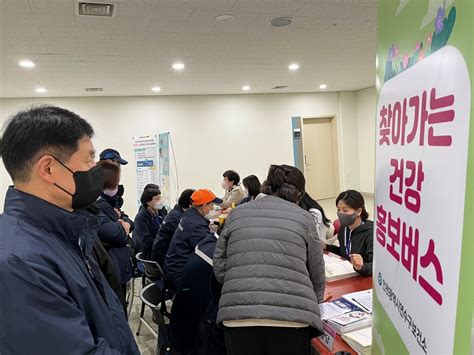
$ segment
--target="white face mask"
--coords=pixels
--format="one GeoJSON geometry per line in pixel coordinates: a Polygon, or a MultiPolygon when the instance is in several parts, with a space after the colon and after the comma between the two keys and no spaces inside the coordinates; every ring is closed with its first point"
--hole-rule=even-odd
{"type": "Polygon", "coordinates": [[[164,205],[161,201],[159,202],[158,202],[154,204],[154,208],[157,210],[161,210],[164,206],[164,205]]]}
{"type": "Polygon", "coordinates": [[[205,216],[205,218],[210,220],[215,218],[218,212],[213,209],[209,211],[205,216]]]}
{"type": "Polygon", "coordinates": [[[222,182],[221,187],[226,190],[230,189],[229,188],[229,184],[226,182],[222,182]]]}
{"type": "Polygon", "coordinates": [[[105,189],[104,192],[107,196],[112,197],[114,197],[118,192],[118,186],[114,189],[105,189]]]}

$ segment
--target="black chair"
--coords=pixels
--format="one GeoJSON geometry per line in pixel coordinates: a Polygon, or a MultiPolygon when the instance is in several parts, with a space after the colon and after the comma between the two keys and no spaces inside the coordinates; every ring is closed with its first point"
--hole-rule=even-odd
{"type": "MultiPolygon", "coordinates": [[[[141,252],[136,255],[137,261],[142,263],[144,267],[144,272],[142,276],[142,287],[143,291],[149,284],[155,284],[159,288],[162,295],[159,306],[160,308],[160,313],[162,317],[167,317],[169,320],[169,313],[166,306],[166,300],[172,298],[168,296],[169,292],[167,286],[166,278],[162,269],[158,263],[154,261],[143,259],[141,252]]],[[[139,318],[139,322],[136,334],[138,337],[140,332],[142,323],[146,325],[148,329],[152,330],[151,326],[144,318],[145,307],[145,303],[142,298],[142,304],[139,318]]]]}
{"type": "Polygon", "coordinates": [[[165,296],[163,291],[159,285],[155,283],[150,283],[141,291],[140,298],[144,304],[150,307],[153,313],[153,318],[154,322],[158,325],[158,333],[156,333],[152,327],[147,323],[146,324],[152,332],[156,335],[157,339],[156,354],[161,355],[165,355],[177,354],[172,351],[170,342],[164,317],[160,309],[160,305],[165,301],[165,296]]]}

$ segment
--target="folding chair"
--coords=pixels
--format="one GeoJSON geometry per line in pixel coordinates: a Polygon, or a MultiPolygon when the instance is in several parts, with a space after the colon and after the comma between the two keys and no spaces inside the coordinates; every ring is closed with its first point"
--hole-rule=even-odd
{"type": "Polygon", "coordinates": [[[141,291],[140,298],[144,304],[150,307],[153,313],[153,320],[158,326],[158,333],[154,331],[154,330],[149,323],[145,322],[146,325],[149,329],[157,338],[156,355],[167,355],[176,354],[172,350],[163,314],[160,309],[160,305],[165,301],[164,293],[161,288],[157,283],[150,283],[141,291]]]}
{"type": "MultiPolygon", "coordinates": [[[[141,257],[142,253],[141,252],[136,255],[136,259],[142,264],[144,268],[144,272],[142,278],[142,289],[145,289],[148,284],[153,283],[157,285],[160,289],[160,291],[163,295],[162,299],[160,302],[160,311],[162,316],[169,318],[169,314],[166,307],[166,301],[167,297],[165,295],[167,294],[166,279],[164,273],[162,269],[158,263],[154,261],[144,259],[141,257]]],[[[139,322],[136,334],[138,337],[140,332],[142,323],[144,323],[150,330],[151,326],[144,318],[145,307],[145,303],[142,299],[142,304],[139,318],[139,322]]]]}

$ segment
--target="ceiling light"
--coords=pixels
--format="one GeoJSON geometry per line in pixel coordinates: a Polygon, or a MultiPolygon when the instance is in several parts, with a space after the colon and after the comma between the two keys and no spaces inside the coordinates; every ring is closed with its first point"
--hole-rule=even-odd
{"type": "Polygon", "coordinates": [[[299,65],[295,63],[294,64],[290,64],[289,67],[289,68],[291,71],[295,71],[299,69],[299,65]]]}
{"type": "Polygon", "coordinates": [[[290,17],[279,17],[271,20],[269,24],[274,27],[282,27],[290,25],[293,21],[294,20],[290,17]]]}
{"type": "Polygon", "coordinates": [[[22,67],[27,68],[31,68],[35,67],[35,63],[29,60],[23,60],[19,62],[19,65],[22,67]]]}
{"type": "Polygon", "coordinates": [[[88,87],[90,88],[85,88],[85,91],[88,92],[102,92],[103,90],[103,88],[95,87],[88,87]]]}
{"type": "Polygon", "coordinates": [[[249,91],[250,90],[250,86],[246,85],[244,86],[242,86],[242,90],[245,91],[249,91]]]}
{"type": "Polygon", "coordinates": [[[159,87],[153,87],[151,90],[154,92],[160,92],[161,90],[161,88],[159,87]]]}
{"type": "Polygon", "coordinates": [[[326,89],[327,87],[327,85],[326,84],[322,84],[318,87],[321,89],[326,89]]]}
{"type": "Polygon", "coordinates": [[[183,70],[185,67],[186,66],[182,63],[177,63],[173,64],[172,68],[177,71],[183,70]]]}
{"type": "Polygon", "coordinates": [[[229,22],[234,20],[234,17],[232,15],[228,14],[221,14],[223,15],[219,15],[213,19],[217,22],[229,22]]]}
{"type": "Polygon", "coordinates": [[[35,92],[40,93],[45,93],[47,92],[46,88],[42,87],[39,87],[35,89],[35,92]]]}

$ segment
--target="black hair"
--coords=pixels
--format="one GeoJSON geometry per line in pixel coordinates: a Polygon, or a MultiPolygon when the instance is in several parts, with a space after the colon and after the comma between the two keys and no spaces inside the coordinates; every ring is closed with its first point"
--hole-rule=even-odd
{"type": "Polygon", "coordinates": [[[184,209],[189,209],[192,203],[191,196],[195,191],[194,189],[185,189],[181,194],[178,201],[178,205],[182,207],[184,209]]]}
{"type": "Polygon", "coordinates": [[[336,207],[338,204],[340,200],[341,202],[341,200],[350,207],[357,210],[357,209],[361,208],[362,209],[361,218],[364,222],[368,219],[369,215],[365,207],[365,202],[363,197],[361,193],[355,190],[348,190],[340,193],[336,200],[336,207]]]}
{"type": "Polygon", "coordinates": [[[260,193],[261,185],[261,184],[257,176],[253,175],[249,175],[242,180],[243,185],[248,189],[249,196],[253,197],[254,198],[260,193]]]}
{"type": "Polygon", "coordinates": [[[273,195],[294,203],[297,203],[301,196],[305,191],[305,179],[303,173],[295,167],[287,165],[271,165],[268,174],[267,179],[262,187],[262,192],[268,195],[273,195]]]}
{"type": "Polygon", "coordinates": [[[223,177],[228,179],[228,180],[233,182],[234,185],[238,185],[240,181],[240,177],[238,173],[232,170],[228,170],[223,173],[223,177]]]}
{"type": "Polygon", "coordinates": [[[106,160],[102,160],[98,162],[97,161],[97,165],[101,167],[103,172],[104,180],[103,189],[113,189],[119,185],[121,169],[119,164],[112,161],[106,160]]]}
{"type": "Polygon", "coordinates": [[[299,206],[308,211],[311,209],[316,209],[320,211],[322,216],[323,223],[328,227],[330,226],[330,220],[327,218],[323,209],[318,202],[313,199],[306,191],[302,196],[299,202],[299,206]]]}
{"type": "Polygon", "coordinates": [[[147,184],[144,188],[144,190],[145,190],[152,188],[160,190],[158,189],[160,189],[159,186],[153,183],[151,183],[147,184]]]}
{"type": "Polygon", "coordinates": [[[140,200],[141,204],[146,208],[147,207],[147,203],[153,199],[153,197],[158,196],[156,195],[161,195],[161,190],[160,190],[158,185],[154,184],[149,184],[147,185],[146,185],[142,193],[140,200]]]}
{"type": "Polygon", "coordinates": [[[94,133],[92,126],[78,115],[65,109],[49,105],[33,107],[19,112],[9,120],[0,139],[0,155],[7,170],[13,181],[27,182],[30,177],[30,170],[33,164],[44,154],[52,154],[64,163],[68,162],[70,158],[79,148],[79,140],[87,137],[91,138],[94,133]]]}

